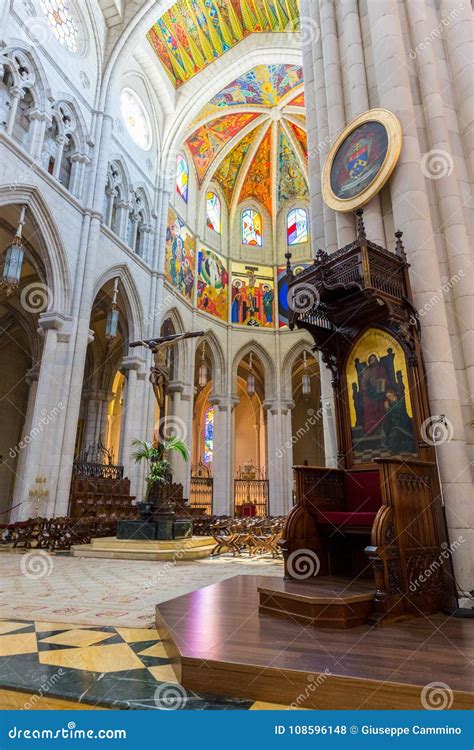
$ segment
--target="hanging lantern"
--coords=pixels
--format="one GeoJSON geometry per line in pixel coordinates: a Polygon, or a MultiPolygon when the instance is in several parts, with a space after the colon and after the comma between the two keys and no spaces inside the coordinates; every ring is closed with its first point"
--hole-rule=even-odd
{"type": "Polygon", "coordinates": [[[23,229],[25,222],[26,206],[22,206],[18,227],[12,243],[6,250],[4,267],[2,277],[0,280],[0,286],[6,289],[7,296],[11,295],[17,288],[20,281],[24,257],[24,252],[22,236],[23,229]]]}
{"type": "Polygon", "coordinates": [[[253,364],[252,353],[250,353],[250,358],[249,362],[250,366],[250,371],[247,378],[247,392],[249,396],[253,396],[255,393],[255,377],[253,373],[253,364]]]}
{"type": "Polygon", "coordinates": [[[302,394],[305,396],[309,396],[311,393],[311,383],[310,376],[307,371],[307,365],[306,350],[304,353],[304,371],[302,377],[302,394]]]}
{"type": "Polygon", "coordinates": [[[119,315],[119,311],[117,303],[118,287],[119,280],[115,279],[113,295],[111,307],[108,312],[107,317],[105,336],[107,340],[113,340],[117,335],[118,329],[119,315]]]}
{"type": "Polygon", "coordinates": [[[198,384],[200,388],[204,388],[208,382],[208,369],[205,360],[205,346],[204,342],[202,346],[201,363],[199,368],[198,377],[198,384]]]}

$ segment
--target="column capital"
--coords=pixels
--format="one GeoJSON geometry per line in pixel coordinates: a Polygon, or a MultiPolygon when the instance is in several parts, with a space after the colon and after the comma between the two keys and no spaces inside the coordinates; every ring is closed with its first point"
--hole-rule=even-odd
{"type": "Polygon", "coordinates": [[[62,313],[52,311],[50,312],[45,312],[40,315],[38,322],[38,332],[43,335],[50,330],[54,330],[58,332],[58,341],[67,342],[71,335],[72,317],[63,315],[62,313]]]}
{"type": "Polygon", "coordinates": [[[264,410],[269,411],[273,416],[279,413],[286,414],[295,407],[294,401],[289,399],[280,399],[276,400],[272,399],[266,399],[262,405],[264,410]]]}
{"type": "Polygon", "coordinates": [[[121,363],[119,368],[123,375],[127,371],[134,370],[138,370],[142,369],[145,363],[141,357],[134,355],[129,355],[124,357],[121,363]]]}
{"type": "Polygon", "coordinates": [[[28,385],[30,385],[34,382],[38,381],[39,377],[40,370],[40,366],[38,363],[28,370],[26,374],[25,379],[28,385]]]}

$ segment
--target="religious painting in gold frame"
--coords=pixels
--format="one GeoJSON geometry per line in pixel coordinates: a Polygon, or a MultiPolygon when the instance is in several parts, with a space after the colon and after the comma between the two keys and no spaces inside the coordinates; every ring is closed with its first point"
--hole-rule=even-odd
{"type": "Polygon", "coordinates": [[[346,378],[353,458],[355,464],[372,463],[375,457],[390,458],[396,456],[413,456],[417,454],[415,425],[406,358],[402,346],[386,331],[376,328],[370,328],[359,337],[350,351],[346,364],[346,378]]]}
{"type": "Polygon", "coordinates": [[[328,206],[337,211],[352,211],[366,204],[378,193],[388,180],[396,165],[400,154],[402,142],[402,131],[400,123],[393,113],[384,109],[372,109],[354,119],[337,138],[330,151],[324,166],[322,177],[322,186],[324,199],[328,206]]]}

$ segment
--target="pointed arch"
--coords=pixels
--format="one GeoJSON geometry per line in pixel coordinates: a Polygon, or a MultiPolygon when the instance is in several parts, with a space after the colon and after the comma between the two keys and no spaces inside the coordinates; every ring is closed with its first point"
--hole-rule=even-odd
{"type": "Polygon", "coordinates": [[[18,184],[13,193],[9,185],[0,187],[0,207],[14,204],[16,206],[27,205],[27,220],[29,217],[37,228],[42,260],[47,284],[52,293],[54,311],[66,316],[70,314],[72,303],[72,286],[70,269],[64,245],[61,238],[61,234],[53,217],[52,212],[37,187],[18,184]]]}
{"type": "Polygon", "coordinates": [[[213,391],[212,395],[216,397],[222,397],[226,392],[226,384],[228,375],[226,365],[226,361],[221,343],[213,330],[210,330],[205,333],[205,336],[198,340],[197,348],[201,347],[203,340],[206,344],[206,348],[209,353],[212,367],[212,379],[213,391]]]}
{"type": "Polygon", "coordinates": [[[251,352],[259,359],[264,371],[265,381],[265,397],[270,398],[274,397],[276,393],[276,375],[275,368],[272,357],[261,344],[252,339],[239,349],[233,360],[231,375],[231,388],[233,396],[237,394],[237,378],[239,363],[251,352]]]}
{"type": "Polygon", "coordinates": [[[113,266],[106,270],[96,282],[94,289],[93,300],[95,300],[100,290],[106,283],[119,277],[120,289],[120,294],[123,301],[127,316],[129,340],[131,341],[143,339],[145,335],[143,325],[144,316],[143,309],[137,287],[128,266],[124,263],[113,266]]]}
{"type": "Polygon", "coordinates": [[[309,338],[302,338],[296,342],[286,354],[282,362],[281,375],[281,387],[282,395],[285,399],[292,400],[292,375],[294,366],[297,361],[303,354],[306,351],[308,355],[314,359],[318,365],[319,370],[319,356],[311,350],[315,343],[309,338]]]}

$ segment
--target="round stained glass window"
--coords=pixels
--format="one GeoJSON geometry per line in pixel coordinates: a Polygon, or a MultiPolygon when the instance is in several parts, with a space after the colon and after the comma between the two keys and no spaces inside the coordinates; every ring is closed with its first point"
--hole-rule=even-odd
{"type": "Polygon", "coordinates": [[[72,53],[78,53],[79,49],[79,27],[76,19],[71,10],[71,4],[70,0],[40,0],[40,7],[47,19],[50,27],[54,35],[59,42],[72,53]]]}
{"type": "Polygon", "coordinates": [[[124,88],[121,94],[121,112],[128,131],[133,141],[143,150],[148,150],[151,146],[151,127],[149,118],[143,103],[136,93],[128,88],[124,88]]]}

